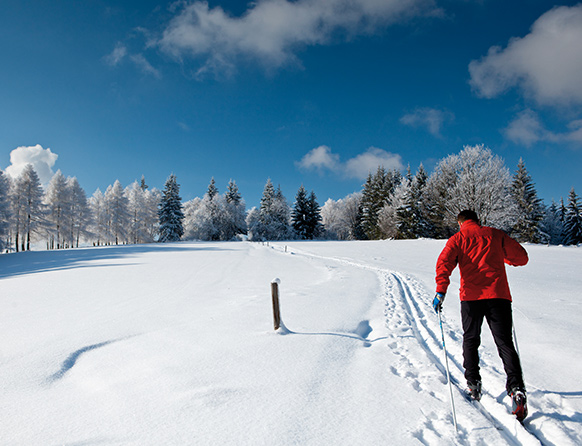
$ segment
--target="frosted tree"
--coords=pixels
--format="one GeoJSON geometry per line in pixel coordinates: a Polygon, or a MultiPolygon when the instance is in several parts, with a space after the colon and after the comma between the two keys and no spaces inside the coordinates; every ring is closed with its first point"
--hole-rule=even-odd
{"type": "Polygon", "coordinates": [[[276,191],[270,179],[268,179],[265,185],[258,214],[258,219],[254,220],[256,216],[254,213],[247,218],[247,223],[249,226],[249,235],[252,240],[278,240],[292,238],[293,233],[290,221],[290,208],[279,186],[276,191]]]}
{"type": "Polygon", "coordinates": [[[456,217],[461,210],[467,209],[475,211],[479,216],[483,224],[488,224],[503,229],[509,229],[512,224],[510,217],[513,213],[514,205],[509,192],[511,177],[501,158],[493,155],[490,149],[480,145],[475,146],[467,146],[457,155],[452,155],[440,161],[427,184],[427,200],[430,204],[430,217],[435,228],[437,236],[448,237],[457,231],[456,217]]]}
{"type": "Polygon", "coordinates": [[[566,213],[564,223],[564,243],[568,245],[576,245],[582,242],[582,210],[580,206],[579,198],[572,187],[568,197],[568,203],[566,207],[566,213]]]}
{"type": "Polygon", "coordinates": [[[159,242],[171,242],[180,240],[184,233],[183,221],[184,217],[178,183],[175,175],[171,174],[166,181],[159,206],[158,216],[159,218],[159,242]]]}
{"type": "Polygon", "coordinates": [[[145,210],[142,214],[142,232],[145,238],[144,239],[145,242],[154,242],[159,233],[159,224],[158,209],[162,196],[161,191],[155,188],[144,191],[145,210]]]}
{"type": "Polygon", "coordinates": [[[153,242],[157,232],[157,226],[158,218],[157,214],[160,195],[156,189],[148,190],[142,175],[142,180],[141,184],[136,181],[126,188],[124,193],[128,200],[128,211],[129,221],[128,240],[135,244],[153,242]]]}
{"type": "Polygon", "coordinates": [[[377,239],[381,238],[381,232],[378,225],[379,214],[382,208],[390,202],[390,198],[396,188],[400,183],[402,179],[402,175],[397,170],[391,171],[386,171],[381,165],[374,175],[370,173],[363,188],[361,205],[362,209],[362,228],[365,234],[368,239],[377,239]]]}
{"type": "Polygon", "coordinates": [[[107,243],[109,231],[109,217],[105,197],[101,190],[97,189],[89,200],[89,205],[92,216],[92,221],[90,226],[90,230],[94,238],[94,245],[99,246],[107,243]]]}
{"type": "Polygon", "coordinates": [[[79,247],[81,236],[88,236],[88,227],[91,221],[91,212],[85,191],[80,185],[76,177],[67,178],[67,186],[70,202],[70,212],[68,216],[68,231],[66,239],[70,247],[79,247]]]}
{"type": "Polygon", "coordinates": [[[352,240],[362,238],[362,232],[360,224],[361,220],[361,209],[360,204],[362,195],[359,193],[354,193],[342,199],[335,201],[329,198],[321,209],[322,222],[326,232],[326,237],[334,239],[345,240],[352,240]]]}
{"type": "Polygon", "coordinates": [[[225,209],[224,211],[225,219],[222,230],[222,238],[225,240],[229,240],[233,238],[238,234],[245,234],[247,230],[245,221],[246,217],[246,207],[235,181],[231,179],[229,182],[225,196],[225,209]]]}
{"type": "Polygon", "coordinates": [[[425,214],[424,193],[427,181],[427,175],[421,163],[416,174],[413,177],[409,166],[405,176],[394,190],[388,201],[381,210],[378,217],[378,224],[382,237],[388,238],[407,239],[417,238],[423,236],[428,236],[429,226],[425,214]]]}
{"type": "Polygon", "coordinates": [[[66,223],[71,214],[71,209],[69,189],[67,187],[67,180],[59,169],[49,182],[44,198],[44,202],[47,213],[46,217],[47,223],[47,249],[61,249],[65,247],[65,236],[68,229],[66,223]]]}
{"type": "Polygon", "coordinates": [[[119,180],[116,180],[113,186],[109,186],[105,193],[105,201],[108,218],[108,237],[111,243],[119,244],[127,241],[129,223],[128,200],[124,193],[124,190],[119,180]]]}
{"type": "Polygon", "coordinates": [[[10,180],[1,169],[0,171],[0,250],[5,249],[8,245],[11,215],[10,188],[10,180]]]}
{"type": "Polygon", "coordinates": [[[542,200],[538,198],[535,186],[525,166],[523,159],[520,159],[511,185],[510,192],[515,205],[515,212],[514,223],[511,233],[514,238],[521,242],[527,242],[538,243],[542,241],[543,236],[540,229],[540,223],[544,216],[544,212],[542,200]]]}
{"type": "Polygon", "coordinates": [[[15,216],[15,243],[16,251],[21,250],[30,250],[30,244],[33,235],[37,233],[40,229],[43,217],[43,209],[42,202],[43,192],[38,175],[31,164],[26,165],[18,179],[15,181],[12,193],[13,197],[13,212],[15,216]]]}

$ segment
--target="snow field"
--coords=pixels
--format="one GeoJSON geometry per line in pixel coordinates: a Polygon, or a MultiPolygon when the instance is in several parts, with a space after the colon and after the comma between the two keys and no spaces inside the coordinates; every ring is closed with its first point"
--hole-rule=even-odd
{"type": "Polygon", "coordinates": [[[458,279],[454,279],[442,313],[460,432],[454,434],[438,319],[430,306],[433,290],[434,264],[444,241],[423,240],[396,242],[295,242],[264,245],[247,243],[184,243],[114,247],[53,252],[33,252],[0,257],[0,409],[4,415],[0,444],[22,445],[51,444],[224,444],[241,445],[470,444],[581,444],[582,407],[577,377],[580,366],[578,291],[582,280],[575,273],[582,262],[579,249],[526,246],[532,259],[526,268],[509,270],[517,332],[530,399],[530,416],[523,427],[509,414],[502,367],[485,327],[482,357],[485,392],[482,407],[463,400],[459,388],[463,384],[458,307],[458,279]],[[280,297],[284,329],[273,332],[269,282],[275,277],[281,278],[280,297]]]}

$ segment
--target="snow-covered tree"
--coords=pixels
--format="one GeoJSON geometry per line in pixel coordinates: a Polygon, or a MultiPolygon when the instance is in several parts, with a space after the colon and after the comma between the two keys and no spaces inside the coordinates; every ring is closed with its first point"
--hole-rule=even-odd
{"type": "Polygon", "coordinates": [[[11,215],[10,190],[10,180],[1,169],[0,171],[0,250],[3,250],[8,244],[11,215]]]}
{"type": "Polygon", "coordinates": [[[30,245],[33,235],[37,233],[40,229],[43,217],[43,213],[42,200],[43,192],[38,175],[31,164],[27,164],[21,174],[15,182],[12,192],[12,199],[15,228],[15,243],[16,251],[21,250],[30,250],[30,245]]]}
{"type": "Polygon", "coordinates": [[[247,219],[247,224],[249,224],[249,235],[252,240],[279,240],[292,238],[293,234],[292,228],[290,222],[290,208],[280,188],[276,189],[269,178],[264,189],[259,211],[259,217],[258,221],[251,220],[247,219]]]}
{"type": "Polygon", "coordinates": [[[461,210],[467,209],[475,211],[479,216],[483,224],[492,225],[502,229],[509,229],[512,224],[510,216],[514,213],[512,209],[514,205],[509,193],[511,181],[509,172],[501,158],[492,154],[491,150],[481,145],[467,146],[457,155],[452,155],[440,161],[427,184],[426,192],[431,222],[435,228],[435,235],[442,237],[448,237],[457,231],[456,218],[461,210]]]}
{"type": "Polygon", "coordinates": [[[361,204],[362,210],[362,228],[365,234],[368,239],[379,239],[382,235],[378,225],[379,214],[382,208],[390,202],[390,198],[393,193],[395,188],[399,185],[402,179],[401,173],[396,170],[390,171],[386,171],[384,167],[380,166],[374,176],[370,173],[363,187],[361,204]]]}
{"type": "Polygon", "coordinates": [[[573,187],[568,195],[568,203],[566,207],[566,212],[564,224],[564,243],[568,245],[576,245],[582,242],[582,210],[580,206],[579,198],[573,187]]]}
{"type": "Polygon", "coordinates": [[[531,177],[527,171],[523,159],[520,159],[511,185],[510,192],[515,205],[516,214],[514,218],[514,223],[511,234],[515,239],[521,242],[527,242],[538,243],[542,241],[543,236],[539,227],[544,215],[542,200],[538,198],[536,189],[531,177]]]}
{"type": "Polygon", "coordinates": [[[222,232],[224,240],[229,240],[233,238],[238,234],[245,234],[247,230],[245,220],[246,218],[245,203],[234,180],[230,179],[225,196],[225,210],[224,215],[225,219],[223,225],[222,232]]]}
{"type": "Polygon", "coordinates": [[[65,222],[70,219],[71,213],[70,195],[67,186],[67,180],[59,169],[49,182],[44,198],[44,202],[47,212],[46,219],[47,223],[46,227],[47,231],[47,249],[61,249],[65,247],[65,235],[68,229],[65,222]]]}
{"type": "Polygon", "coordinates": [[[143,187],[145,183],[143,176],[141,184],[136,181],[126,188],[124,193],[128,200],[129,229],[128,234],[128,240],[134,244],[154,242],[155,231],[153,227],[157,225],[157,213],[159,197],[152,198],[152,192],[149,191],[147,186],[143,187]]]}
{"type": "Polygon", "coordinates": [[[102,193],[100,189],[97,189],[89,200],[89,204],[92,216],[92,220],[90,228],[94,241],[94,245],[98,246],[107,244],[108,240],[108,235],[109,219],[107,207],[104,194],[102,193]]]}
{"type": "Polygon", "coordinates": [[[68,230],[65,239],[69,246],[79,247],[79,243],[82,236],[85,237],[89,234],[88,227],[91,221],[91,213],[85,191],[80,185],[76,177],[67,178],[67,186],[70,202],[70,210],[67,222],[68,230]]]}
{"type": "Polygon", "coordinates": [[[128,206],[128,200],[124,194],[124,190],[119,180],[116,180],[113,186],[109,186],[105,193],[105,201],[108,217],[108,234],[110,242],[117,245],[126,242],[128,238],[129,217],[128,206]]]}
{"type": "Polygon", "coordinates": [[[158,215],[159,217],[159,231],[160,233],[159,242],[170,242],[180,240],[184,233],[183,223],[184,217],[181,200],[179,193],[179,186],[175,175],[171,174],[166,181],[164,188],[162,192],[162,197],[160,202],[158,215]]]}
{"type": "Polygon", "coordinates": [[[343,240],[352,240],[364,238],[363,232],[360,225],[361,219],[361,207],[360,205],[362,194],[358,192],[336,201],[329,198],[321,209],[322,222],[325,229],[327,238],[343,240]]]}

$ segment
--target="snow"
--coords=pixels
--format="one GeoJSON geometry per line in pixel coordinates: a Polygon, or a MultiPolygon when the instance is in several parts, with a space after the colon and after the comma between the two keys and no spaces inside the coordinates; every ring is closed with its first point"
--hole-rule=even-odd
{"type": "Polygon", "coordinates": [[[485,393],[481,405],[465,401],[460,392],[463,382],[457,272],[453,276],[442,314],[459,432],[454,431],[439,322],[430,305],[434,290],[434,263],[445,241],[412,240],[371,242],[280,242],[267,244],[242,242],[189,242],[20,253],[0,256],[0,410],[2,414],[0,445],[105,445],[214,444],[237,445],[415,445],[540,445],[582,445],[582,387],[578,378],[582,362],[580,301],[582,253],[580,248],[525,245],[531,257],[528,266],[507,269],[514,301],[516,333],[529,393],[530,415],[522,427],[509,412],[510,403],[504,392],[504,373],[487,327],[483,327],[482,367],[485,393]],[[283,327],[274,332],[270,292],[272,277],[278,279],[283,327]]]}

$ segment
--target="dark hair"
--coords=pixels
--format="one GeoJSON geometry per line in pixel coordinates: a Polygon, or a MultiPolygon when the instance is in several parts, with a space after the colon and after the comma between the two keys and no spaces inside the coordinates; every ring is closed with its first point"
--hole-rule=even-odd
{"type": "Polygon", "coordinates": [[[478,223],[480,223],[479,219],[475,211],[469,210],[464,210],[459,213],[457,217],[457,221],[461,222],[465,222],[467,220],[472,220],[478,223]]]}

